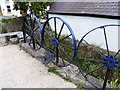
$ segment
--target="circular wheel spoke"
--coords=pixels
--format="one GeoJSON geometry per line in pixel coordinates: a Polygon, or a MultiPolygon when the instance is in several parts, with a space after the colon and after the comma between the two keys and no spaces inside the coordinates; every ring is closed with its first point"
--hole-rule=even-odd
{"type": "Polygon", "coordinates": [[[26,25],[29,30],[31,29],[24,21],[25,25],[25,27],[26,25]]]}
{"type": "Polygon", "coordinates": [[[53,53],[55,57],[55,61],[54,59],[53,61],[57,66],[62,67],[69,65],[74,60],[76,52],[76,42],[75,37],[73,33],[71,28],[70,27],[67,23],[68,22],[66,22],[60,18],[55,17],[49,18],[45,23],[43,27],[42,37],[43,45],[44,48],[50,51],[52,50],[52,51],[56,53],[53,53]]]}
{"type": "Polygon", "coordinates": [[[61,27],[60,31],[58,35],[58,41],[62,32],[63,26],[64,28],[64,22],[61,27]]]}
{"type": "Polygon", "coordinates": [[[102,60],[97,60],[86,58],[78,58],[78,60],[81,59],[82,60],[86,60],[91,61],[98,62],[102,63],[102,60]]]}
{"type": "Polygon", "coordinates": [[[96,50],[94,46],[90,45],[87,41],[83,39],[84,42],[93,49],[93,51],[97,52],[100,56],[104,58],[103,54],[99,51],[97,49],[96,50]]]}
{"type": "Polygon", "coordinates": [[[41,25],[39,21],[38,20],[38,19],[35,15],[31,14],[27,14],[24,19],[23,24],[23,28],[24,42],[25,42],[29,43],[30,47],[35,50],[39,50],[41,47],[41,34],[40,31],[41,33],[40,28],[41,26],[39,25],[41,25]],[[26,36],[27,33],[28,36],[26,36]]]}
{"type": "Polygon", "coordinates": [[[60,45],[68,48],[72,50],[74,50],[74,48],[70,47],[67,45],[59,42],[60,45]]]}
{"type": "Polygon", "coordinates": [[[109,51],[108,43],[107,38],[106,31],[104,27],[103,28],[104,34],[106,47],[107,49],[107,54],[108,52],[107,56],[110,56],[109,51]]]}
{"type": "Polygon", "coordinates": [[[120,50],[119,48],[118,52],[114,55],[115,58],[118,54],[120,56],[119,54],[120,50]]]}
{"type": "Polygon", "coordinates": [[[45,32],[45,34],[46,40],[45,38],[43,47],[44,48],[48,51],[49,51],[55,55],[55,47],[52,46],[52,41],[53,37],[51,36],[50,35],[45,29],[46,34],[45,32]]]}
{"type": "Polygon", "coordinates": [[[65,39],[70,37],[72,34],[71,34],[69,35],[68,35],[65,37],[59,40],[60,41],[66,40],[65,39]]]}
{"type": "Polygon", "coordinates": [[[60,45],[59,47],[64,54],[65,54],[67,58],[71,63],[72,60],[68,55],[63,49],[60,45]]]}
{"type": "Polygon", "coordinates": [[[46,34],[50,37],[48,38],[54,39],[53,34],[51,37],[51,33],[50,33],[46,30],[45,29],[46,34]]]}
{"type": "MultiPolygon", "coordinates": [[[[120,82],[120,66],[119,68],[120,53],[119,55],[120,50],[116,51],[111,50],[110,40],[108,36],[108,31],[107,33],[108,28],[106,27],[111,26],[120,26],[120,25],[107,25],[103,26],[93,29],[84,35],[80,41],[79,41],[77,49],[77,55],[76,55],[78,68],[80,72],[88,82],[96,88],[100,88],[105,89],[107,85],[108,87],[113,85],[115,84],[113,84],[116,80],[116,86],[118,86],[120,85],[119,80],[120,82]],[[90,38],[91,36],[98,39],[98,40],[97,42],[90,40],[90,38]],[[101,41],[102,45],[100,46],[96,46],[100,44],[98,41],[100,41],[101,41]],[[98,33],[102,36],[101,37],[97,36],[96,33],[98,33]],[[103,39],[104,40],[102,42],[101,39],[103,39]],[[102,37],[103,34],[103,38],[102,37]],[[111,84],[112,82],[112,85],[111,84]]],[[[113,37],[114,39],[114,36],[113,37]]]]}
{"type": "Polygon", "coordinates": [[[34,32],[39,29],[39,27],[37,27],[33,30],[34,32]]]}
{"type": "Polygon", "coordinates": [[[85,76],[86,76],[92,73],[97,71],[98,70],[103,68],[105,66],[101,66],[96,69],[92,71],[87,73],[85,76]]]}
{"type": "Polygon", "coordinates": [[[67,63],[68,64],[65,60],[65,54],[60,50],[62,49],[58,48],[59,50],[59,55],[60,59],[59,57],[60,61],[59,64],[64,65],[64,67],[67,63]]]}
{"type": "Polygon", "coordinates": [[[30,24],[31,20],[30,19],[31,15],[30,17],[26,18],[26,22],[30,29],[32,29],[31,25],[30,24]]]}

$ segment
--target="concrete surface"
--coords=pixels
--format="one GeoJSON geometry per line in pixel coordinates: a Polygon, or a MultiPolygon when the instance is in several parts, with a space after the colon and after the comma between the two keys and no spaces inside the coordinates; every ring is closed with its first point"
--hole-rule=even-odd
{"type": "MultiPolygon", "coordinates": [[[[64,77],[71,78],[72,82],[75,83],[79,84],[80,83],[86,87],[87,88],[93,88],[93,86],[87,82],[79,71],[77,66],[76,66],[72,64],[66,67],[61,68],[57,68],[57,71],[63,75],[64,77]]],[[[48,67],[56,67],[56,65],[55,65],[50,61],[55,59],[54,58],[54,57],[51,56],[49,52],[42,48],[36,51],[32,49],[31,48],[28,44],[29,43],[21,43],[19,44],[21,49],[27,52],[31,55],[35,57],[35,59],[36,57],[38,61],[39,60],[48,67]]],[[[95,80],[93,81],[96,82],[97,81],[97,82],[98,84],[98,85],[102,82],[99,82],[100,81],[95,80]]]]}
{"type": "Polygon", "coordinates": [[[75,88],[76,86],[72,83],[65,81],[59,77],[51,73],[47,72],[48,68],[41,63],[41,62],[36,59],[32,57],[28,54],[24,52],[25,51],[19,49],[19,46],[15,45],[7,45],[9,46],[1,47],[0,48],[0,89],[3,88],[75,88]]]}

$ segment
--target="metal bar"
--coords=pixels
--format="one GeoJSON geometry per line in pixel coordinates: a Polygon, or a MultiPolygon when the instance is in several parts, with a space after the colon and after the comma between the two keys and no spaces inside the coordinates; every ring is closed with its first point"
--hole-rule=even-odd
{"type": "MultiPolygon", "coordinates": [[[[59,51],[58,47],[54,48],[56,49],[56,66],[59,62],[59,51]]],[[[56,18],[54,18],[54,22],[55,32],[55,37],[57,40],[57,33],[56,22],[56,18]]]]}
{"type": "Polygon", "coordinates": [[[27,23],[31,30],[33,28],[31,27],[29,22],[28,24],[28,20],[26,16],[26,21],[27,23]]]}
{"type": "Polygon", "coordinates": [[[106,32],[104,26],[103,28],[105,39],[105,41],[107,49],[108,57],[109,55],[109,50],[108,45],[106,32]]]}
{"type": "Polygon", "coordinates": [[[69,46],[59,42],[59,44],[63,46],[71,49],[74,50],[74,48],[70,47],[69,46]]]}
{"type": "Polygon", "coordinates": [[[33,27],[32,23],[31,14],[30,17],[30,24],[32,31],[33,29],[33,28],[32,25],[33,27]]]}
{"type": "Polygon", "coordinates": [[[26,43],[26,34],[23,26],[22,28],[24,39],[24,43],[26,43]]]}
{"type": "Polygon", "coordinates": [[[65,63],[63,58],[61,57],[63,57],[62,52],[61,54],[59,47],[58,50],[59,48],[60,57],[62,61],[64,66],[65,66],[65,63]]]}
{"type": "Polygon", "coordinates": [[[84,58],[79,58],[77,59],[82,59],[92,61],[99,62],[103,63],[102,62],[101,60],[96,60],[84,58]]]}
{"type": "Polygon", "coordinates": [[[56,48],[56,65],[58,65],[59,61],[59,50],[57,46],[56,48]]]}
{"type": "Polygon", "coordinates": [[[35,21],[36,21],[34,17],[33,24],[32,28],[34,29],[35,25],[35,21]]]}
{"type": "Polygon", "coordinates": [[[49,24],[49,20],[48,23],[46,23],[48,26],[48,31],[52,32],[51,33],[53,38],[54,38],[53,32],[51,26],[49,24]],[[51,30],[49,30],[49,29],[50,29],[51,30]]]}
{"type": "Polygon", "coordinates": [[[46,30],[45,31],[49,36],[51,39],[55,38],[50,35],[49,34],[46,30]]]}
{"type": "Polygon", "coordinates": [[[46,47],[45,46],[45,45],[42,47],[55,55],[56,52],[46,47]]]}
{"type": "Polygon", "coordinates": [[[30,27],[24,22],[28,29],[30,30],[30,27]]]}
{"type": "Polygon", "coordinates": [[[110,68],[107,68],[107,69],[104,82],[103,84],[103,88],[101,88],[105,90],[107,84],[107,80],[109,76],[110,72],[110,68]]]}
{"type": "Polygon", "coordinates": [[[39,30],[39,26],[35,28],[34,30],[35,32],[38,28],[39,30]]]}
{"type": "Polygon", "coordinates": [[[104,58],[104,56],[97,50],[85,40],[83,39],[84,42],[88,45],[95,51],[102,57],[104,58]]]}
{"type": "Polygon", "coordinates": [[[54,18],[54,22],[55,30],[55,38],[57,38],[57,34],[56,23],[56,18],[54,18]]]}
{"type": "Polygon", "coordinates": [[[105,66],[102,66],[98,68],[93,71],[90,72],[85,75],[86,76],[100,69],[104,67],[105,66]]]}
{"type": "Polygon", "coordinates": [[[120,50],[119,48],[118,52],[113,56],[115,57],[119,54],[120,50]]]}
{"type": "Polygon", "coordinates": [[[61,41],[67,38],[73,34],[69,34],[71,35],[68,35],[62,39],[58,41],[61,41]]]}
{"type": "Polygon", "coordinates": [[[64,26],[64,22],[61,27],[60,31],[58,35],[58,40],[60,36],[63,28],[64,26]]]}
{"type": "Polygon", "coordinates": [[[62,48],[59,44],[59,47],[62,51],[67,57],[71,62],[72,60],[71,59],[67,54],[62,48]]]}
{"type": "Polygon", "coordinates": [[[35,51],[36,48],[35,43],[35,39],[33,34],[32,38],[33,42],[33,48],[35,51]]]}

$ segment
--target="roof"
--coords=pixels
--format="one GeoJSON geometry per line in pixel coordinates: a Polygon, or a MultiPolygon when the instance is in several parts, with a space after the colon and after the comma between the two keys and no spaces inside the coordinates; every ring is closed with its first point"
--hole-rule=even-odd
{"type": "Polygon", "coordinates": [[[47,12],[50,13],[59,14],[72,15],[76,15],[91,16],[98,16],[109,17],[116,18],[120,18],[120,2],[55,2],[51,7],[49,11],[47,12]]]}

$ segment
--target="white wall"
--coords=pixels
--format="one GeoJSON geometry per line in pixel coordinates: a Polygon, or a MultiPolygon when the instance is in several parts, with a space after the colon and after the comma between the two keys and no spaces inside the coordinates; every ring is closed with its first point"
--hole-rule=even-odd
{"type": "Polygon", "coordinates": [[[19,9],[18,11],[14,10],[13,9],[14,2],[11,0],[8,1],[8,2],[5,0],[0,0],[1,9],[3,14],[3,16],[14,16],[12,15],[17,16],[21,16],[19,9]],[[7,8],[7,6],[10,6],[11,12],[12,13],[8,13],[7,8]]]}
{"type": "MultiPolygon", "coordinates": [[[[100,18],[80,16],[71,16],[61,15],[49,14],[49,17],[60,17],[66,21],[71,27],[72,28],[74,33],[76,37],[76,39],[79,39],[80,40],[83,36],[84,35],[89,31],[92,29],[102,25],[111,24],[118,24],[118,20],[116,19],[110,19],[100,18]]],[[[117,53],[118,49],[118,27],[108,27],[107,29],[106,27],[106,32],[107,34],[109,47],[111,51],[116,51],[117,53]]],[[[104,34],[102,29],[98,29],[100,30],[97,30],[91,33],[85,38],[89,43],[94,44],[103,48],[106,49],[105,43],[104,34]]],[[[58,25],[60,25],[59,23],[58,25]]]]}

